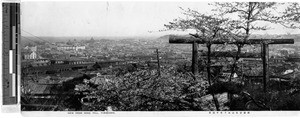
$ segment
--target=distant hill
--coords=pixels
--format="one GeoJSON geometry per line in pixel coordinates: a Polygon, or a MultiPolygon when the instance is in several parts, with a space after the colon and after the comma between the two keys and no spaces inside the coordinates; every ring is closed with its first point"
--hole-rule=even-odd
{"type": "Polygon", "coordinates": [[[165,36],[158,37],[156,40],[162,43],[169,43],[169,36],[171,35],[163,35],[165,36]]]}
{"type": "Polygon", "coordinates": [[[254,34],[256,35],[251,35],[250,38],[266,38],[271,39],[269,38],[282,39],[286,38],[290,39],[294,39],[295,42],[300,42],[300,34],[291,34],[277,35],[262,35],[254,34]]]}
{"type": "MultiPolygon", "coordinates": [[[[300,34],[292,34],[276,35],[267,35],[253,34],[255,35],[251,35],[250,38],[260,38],[265,39],[263,38],[268,39],[281,39],[285,38],[294,39],[296,43],[297,42],[300,42],[300,34]]],[[[169,38],[170,35],[164,35],[162,36],[157,38],[156,40],[160,41],[165,43],[166,41],[168,44],[169,38]]]]}
{"type": "MultiPolygon", "coordinates": [[[[91,39],[92,37],[38,37],[40,38],[34,37],[22,37],[22,41],[21,39],[22,45],[26,45],[30,44],[35,45],[37,41],[38,42],[66,42],[70,40],[73,41],[75,38],[77,42],[78,41],[86,40],[87,41],[91,39]]],[[[106,41],[112,40],[119,41],[125,41],[144,40],[151,40],[166,44],[167,43],[169,43],[169,36],[171,35],[162,35],[164,36],[156,37],[158,36],[148,37],[150,36],[145,37],[141,36],[135,37],[113,37],[94,37],[93,38],[96,42],[97,40],[106,41]]],[[[286,38],[291,38],[295,40],[295,42],[300,42],[300,34],[294,34],[276,35],[265,35],[253,34],[255,35],[251,35],[250,38],[269,38],[267,39],[273,38],[277,39],[286,38]]]]}

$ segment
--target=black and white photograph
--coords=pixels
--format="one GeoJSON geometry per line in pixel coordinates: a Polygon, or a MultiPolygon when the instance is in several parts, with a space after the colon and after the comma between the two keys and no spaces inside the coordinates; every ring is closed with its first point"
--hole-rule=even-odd
{"type": "Polygon", "coordinates": [[[20,95],[21,111],[173,111],[300,111],[300,4],[296,2],[256,2],[252,1],[234,2],[188,1],[28,1],[20,3],[20,53],[21,62],[20,95]]]}

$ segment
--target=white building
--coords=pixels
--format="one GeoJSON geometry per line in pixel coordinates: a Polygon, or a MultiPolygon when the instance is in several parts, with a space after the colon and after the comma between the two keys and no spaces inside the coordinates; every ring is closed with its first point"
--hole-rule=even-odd
{"type": "Polygon", "coordinates": [[[60,46],[56,48],[59,50],[73,50],[77,51],[80,50],[84,50],[85,48],[85,46],[60,46]]]}
{"type": "Polygon", "coordinates": [[[23,54],[24,59],[37,59],[37,56],[36,52],[32,51],[33,52],[24,52],[24,56],[23,54]]]}

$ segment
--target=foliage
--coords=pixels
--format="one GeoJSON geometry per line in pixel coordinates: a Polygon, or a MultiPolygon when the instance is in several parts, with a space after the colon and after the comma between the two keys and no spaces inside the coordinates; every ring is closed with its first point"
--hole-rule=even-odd
{"type": "Polygon", "coordinates": [[[143,70],[125,74],[125,75],[120,77],[116,77],[113,81],[103,83],[98,86],[97,90],[94,95],[99,99],[89,107],[88,110],[102,110],[108,106],[112,106],[118,110],[125,111],[156,111],[161,110],[165,111],[180,110],[201,110],[200,102],[196,99],[206,94],[206,90],[207,84],[202,77],[195,77],[187,73],[177,73],[174,67],[173,69],[169,70],[162,70],[164,74],[158,77],[155,71],[151,71],[143,70]]]}
{"type": "Polygon", "coordinates": [[[184,30],[192,29],[196,31],[196,35],[192,35],[196,37],[196,38],[200,38],[204,40],[210,41],[219,39],[229,33],[227,25],[229,23],[228,20],[229,19],[220,18],[213,15],[209,15],[203,14],[197,11],[189,9],[185,10],[186,9],[181,8],[184,12],[183,14],[188,18],[184,19],[182,18],[174,19],[173,22],[169,22],[169,24],[165,24],[166,29],[175,30],[177,29],[184,30]]]}
{"type": "Polygon", "coordinates": [[[232,17],[230,18],[237,16],[238,19],[234,19],[232,24],[231,27],[236,30],[236,34],[240,34],[248,36],[246,38],[249,36],[251,30],[266,30],[269,28],[266,26],[262,26],[256,25],[255,21],[256,22],[263,21],[270,22],[274,22],[275,17],[276,15],[274,14],[276,7],[277,9],[277,4],[274,2],[227,2],[221,3],[215,2],[217,3],[211,4],[217,7],[213,10],[219,12],[216,14],[226,17],[232,17]]]}
{"type": "Polygon", "coordinates": [[[242,91],[244,86],[243,85],[239,83],[229,82],[218,82],[214,84],[208,88],[208,93],[220,94],[226,92],[232,94],[238,94],[242,91]]]}
{"type": "Polygon", "coordinates": [[[278,22],[282,25],[289,28],[294,28],[294,29],[298,28],[298,29],[300,28],[299,23],[300,25],[300,14],[299,9],[300,11],[300,6],[298,2],[291,2],[289,3],[285,3],[287,6],[283,12],[281,12],[282,16],[281,17],[277,17],[278,22]]]}
{"type": "Polygon", "coordinates": [[[123,75],[127,73],[136,71],[137,69],[137,64],[128,64],[123,66],[122,66],[114,69],[113,71],[115,72],[117,76],[123,75]]]}
{"type": "Polygon", "coordinates": [[[177,62],[176,64],[177,66],[176,71],[180,73],[182,73],[191,72],[192,68],[191,70],[191,63],[187,62],[177,62]]]}
{"type": "MultiPolygon", "coordinates": [[[[292,82],[286,85],[288,87],[283,90],[278,89],[274,88],[277,87],[271,84],[276,84],[271,82],[270,85],[270,89],[267,93],[263,92],[261,88],[255,88],[251,87],[251,89],[247,88],[251,86],[249,86],[245,88],[252,96],[255,100],[264,102],[270,109],[271,110],[298,110],[300,109],[299,104],[300,106],[299,100],[300,96],[299,87],[297,87],[293,86],[292,82]]],[[[293,81],[294,84],[294,82],[299,83],[299,80],[296,81],[293,81]]]]}

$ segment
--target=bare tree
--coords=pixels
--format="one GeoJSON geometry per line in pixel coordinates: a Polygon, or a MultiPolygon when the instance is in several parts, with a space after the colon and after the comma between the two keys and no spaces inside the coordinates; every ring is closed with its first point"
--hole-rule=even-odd
{"type": "MultiPolygon", "coordinates": [[[[213,11],[217,11],[217,15],[219,15],[223,17],[231,17],[231,23],[232,32],[235,36],[232,38],[235,40],[240,40],[244,41],[248,40],[250,35],[251,35],[252,31],[259,30],[265,30],[269,29],[269,27],[260,25],[257,25],[258,22],[266,22],[275,23],[276,16],[276,12],[275,10],[277,6],[278,5],[274,2],[232,2],[220,3],[216,2],[218,3],[210,4],[216,7],[213,11]],[[235,17],[239,19],[234,19],[232,17],[235,17]]],[[[243,48],[244,44],[239,43],[241,44],[236,44],[237,48],[237,52],[231,69],[231,73],[229,81],[230,81],[237,69],[237,63],[240,58],[241,50],[243,48]]]]}
{"type": "Polygon", "coordinates": [[[286,4],[286,8],[281,13],[281,17],[277,17],[277,19],[276,20],[282,25],[288,28],[299,29],[300,27],[300,4],[296,2],[293,2],[289,3],[284,3],[285,6],[286,4]]]}
{"type": "MultiPolygon", "coordinates": [[[[224,37],[230,35],[230,28],[228,28],[230,23],[232,23],[227,19],[218,17],[211,15],[206,15],[190,9],[184,10],[186,9],[181,8],[184,12],[183,14],[188,18],[182,19],[183,18],[174,19],[173,22],[169,22],[169,24],[164,25],[169,29],[176,29],[185,30],[192,29],[196,31],[196,33],[194,34],[189,34],[195,37],[203,40],[206,41],[206,46],[208,50],[207,63],[207,72],[209,85],[212,85],[211,78],[211,73],[210,68],[211,64],[210,57],[212,41],[214,40],[229,39],[224,37]]],[[[219,105],[218,101],[212,92],[213,99],[215,103],[217,111],[218,109],[219,111],[219,105]]]]}
{"type": "MultiPolygon", "coordinates": [[[[210,4],[216,7],[212,10],[216,12],[214,15],[208,15],[200,13],[197,11],[189,9],[186,10],[181,8],[184,12],[183,13],[187,18],[179,18],[175,19],[171,22],[164,26],[170,29],[174,29],[185,30],[192,29],[196,31],[196,34],[191,34],[195,37],[206,41],[206,46],[208,49],[208,53],[210,55],[211,47],[211,41],[216,40],[224,40],[232,42],[243,41],[247,41],[252,32],[256,30],[266,30],[270,28],[266,25],[261,25],[263,24],[258,22],[278,23],[276,19],[280,17],[279,16],[275,9],[280,5],[274,2],[233,2],[217,3],[210,4]]],[[[233,63],[231,67],[231,72],[229,80],[230,82],[237,69],[237,63],[240,58],[241,50],[245,44],[241,43],[236,43],[237,52],[233,60],[233,63]]],[[[211,86],[210,71],[207,71],[209,76],[208,75],[208,80],[211,86]]],[[[210,59],[208,59],[207,69],[210,70],[210,59]]],[[[208,58],[211,57],[208,54],[208,58]]]]}

